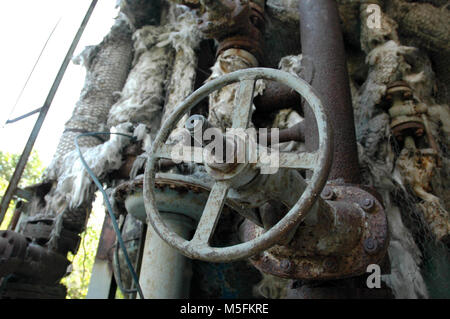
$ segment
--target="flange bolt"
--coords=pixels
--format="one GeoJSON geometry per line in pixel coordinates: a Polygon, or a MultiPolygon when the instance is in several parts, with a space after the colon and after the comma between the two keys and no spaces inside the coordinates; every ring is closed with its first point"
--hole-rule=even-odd
{"type": "Polygon", "coordinates": [[[376,252],[378,248],[377,240],[375,238],[371,237],[369,238],[367,238],[364,242],[364,249],[368,254],[372,254],[376,252]]]}
{"type": "Polygon", "coordinates": [[[367,212],[371,212],[374,207],[375,207],[375,201],[373,199],[369,198],[365,198],[360,204],[363,209],[367,212]]]}

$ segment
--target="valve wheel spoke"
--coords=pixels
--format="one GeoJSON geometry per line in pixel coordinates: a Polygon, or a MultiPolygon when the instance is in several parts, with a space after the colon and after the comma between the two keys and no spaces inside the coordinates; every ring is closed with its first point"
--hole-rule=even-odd
{"type": "Polygon", "coordinates": [[[304,169],[308,169],[312,170],[316,168],[319,154],[315,152],[312,153],[308,152],[295,153],[291,152],[280,152],[279,159],[279,164],[281,168],[304,169]]]}
{"type": "Polygon", "coordinates": [[[257,167],[261,168],[265,166],[272,165],[277,163],[279,168],[302,169],[314,170],[317,166],[319,153],[315,152],[312,153],[308,152],[295,153],[291,152],[277,152],[270,155],[274,157],[278,157],[278,162],[273,160],[275,158],[270,159],[265,156],[259,158],[258,160],[257,167]]]}
{"type": "Polygon", "coordinates": [[[241,128],[245,129],[248,128],[251,116],[253,103],[253,99],[256,81],[253,79],[249,80],[244,80],[240,82],[239,91],[235,100],[232,122],[232,128],[241,128]]]}
{"type": "Polygon", "coordinates": [[[204,208],[203,213],[199,222],[194,236],[189,245],[198,246],[208,246],[217,224],[221,214],[225,201],[228,191],[230,187],[229,183],[223,181],[219,181],[214,184],[211,190],[210,195],[204,208]]]}

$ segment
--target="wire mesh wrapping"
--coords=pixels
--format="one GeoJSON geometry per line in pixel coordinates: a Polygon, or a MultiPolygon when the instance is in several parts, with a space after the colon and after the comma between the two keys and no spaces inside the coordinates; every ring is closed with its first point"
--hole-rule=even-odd
{"type": "MultiPolygon", "coordinates": [[[[119,19],[112,28],[110,34],[106,36],[102,43],[95,47],[88,47],[75,62],[83,64],[87,69],[85,84],[71,117],[65,126],[65,131],[61,138],[55,154],[53,162],[50,166],[49,172],[50,178],[54,177],[51,173],[53,168],[58,168],[64,155],[75,149],[74,142],[74,137],[84,132],[91,132],[102,131],[105,129],[110,109],[117,98],[117,93],[121,91],[126,80],[131,65],[132,53],[131,30],[124,20],[119,19]]],[[[92,147],[101,144],[102,141],[94,137],[87,137],[80,140],[80,146],[85,147],[92,147]]]]}

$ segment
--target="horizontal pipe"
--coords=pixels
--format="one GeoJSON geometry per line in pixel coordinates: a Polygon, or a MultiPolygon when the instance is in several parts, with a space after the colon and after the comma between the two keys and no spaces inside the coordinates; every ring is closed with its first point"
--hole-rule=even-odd
{"type": "Polygon", "coordinates": [[[289,109],[291,108],[297,111],[301,115],[303,115],[303,112],[301,108],[302,100],[300,95],[296,91],[285,85],[272,81],[267,81],[265,90],[263,94],[256,97],[255,96],[254,103],[257,112],[264,113],[272,113],[284,109],[289,109]]]}

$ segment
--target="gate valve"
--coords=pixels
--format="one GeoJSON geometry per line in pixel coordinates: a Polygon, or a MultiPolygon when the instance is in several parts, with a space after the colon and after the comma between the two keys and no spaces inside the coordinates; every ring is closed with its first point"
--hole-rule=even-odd
{"type": "MultiPolygon", "coordinates": [[[[189,258],[213,262],[230,262],[250,257],[277,244],[290,232],[294,230],[310,211],[321,193],[327,181],[332,159],[332,131],[322,103],[311,86],[301,79],[283,71],[264,68],[251,68],[230,73],[207,83],[193,93],[172,112],[158,133],[149,153],[144,176],[143,191],[145,208],[148,220],[159,235],[167,244],[176,249],[189,258]],[[313,170],[312,176],[298,200],[288,198],[292,203],[290,210],[279,222],[259,236],[246,242],[226,247],[211,247],[210,242],[221,214],[222,209],[228,196],[239,194],[242,188],[259,177],[269,179],[278,178],[279,173],[265,178],[261,174],[267,166],[262,157],[258,155],[254,163],[247,160],[243,163],[225,163],[232,168],[226,171],[216,168],[213,161],[205,160],[203,156],[192,156],[192,152],[183,152],[182,161],[193,162],[204,165],[207,172],[214,182],[192,240],[184,239],[166,226],[157,207],[155,195],[155,168],[159,159],[174,159],[174,155],[178,156],[179,145],[165,144],[170,134],[182,117],[212,92],[235,82],[240,82],[240,86],[235,102],[232,118],[232,129],[248,129],[252,112],[255,83],[258,79],[277,81],[292,88],[304,98],[313,111],[318,125],[319,147],[317,151],[299,153],[281,152],[277,153],[279,167],[283,172],[302,169],[313,170]]],[[[196,148],[202,154],[208,155],[207,148],[196,148]]],[[[257,193],[256,189],[250,189],[250,192],[257,193]]],[[[248,153],[248,143],[244,152],[248,153]]]]}

